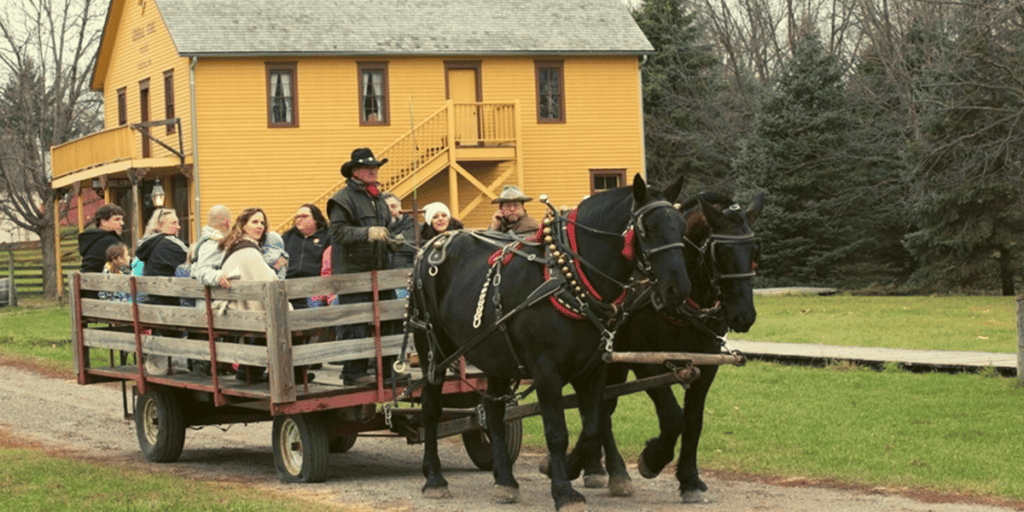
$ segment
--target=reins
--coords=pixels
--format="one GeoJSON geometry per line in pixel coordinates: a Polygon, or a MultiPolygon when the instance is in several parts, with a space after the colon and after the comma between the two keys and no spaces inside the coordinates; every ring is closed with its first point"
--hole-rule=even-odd
{"type": "MultiPolygon", "coordinates": [[[[568,233],[570,224],[596,234],[626,238],[626,233],[633,229],[640,231],[641,256],[638,268],[653,282],[649,255],[675,248],[686,248],[682,243],[672,243],[647,250],[643,244],[644,233],[643,216],[657,208],[675,208],[667,201],[654,201],[632,212],[626,230],[621,233],[603,231],[580,224],[568,215],[555,209],[544,195],[539,199],[550,209],[542,223],[543,256],[517,249],[517,244],[540,245],[517,238],[508,243],[500,244],[498,237],[484,235],[480,232],[468,231],[475,239],[500,247],[500,253],[488,270],[478,299],[473,324],[474,329],[480,328],[489,288],[493,290],[492,299],[496,320],[439,362],[435,360],[435,354],[443,354],[427,312],[413,304],[427,304],[422,275],[414,271],[414,300],[410,300],[400,362],[404,361],[411,329],[419,329],[425,333],[429,347],[425,377],[410,385],[398,400],[408,397],[426,381],[436,384],[447,368],[497,330],[503,332],[506,344],[522,376],[530,376],[519,357],[504,324],[511,318],[542,300],[551,299],[587,319],[601,335],[600,347],[575,374],[581,374],[602,363],[601,353],[612,351],[615,332],[625,319],[636,300],[641,283],[632,279],[627,283],[621,283],[587,261],[574,249],[568,233]],[[508,251],[523,257],[528,261],[545,265],[545,280],[507,314],[501,310],[500,287],[504,256],[508,251]],[[628,298],[625,308],[595,300],[581,285],[583,265],[624,290],[620,298],[628,298]]],[[[437,266],[444,262],[452,235],[441,235],[428,243],[417,256],[414,268],[420,268],[420,258],[427,257],[429,276],[437,275],[437,266]]]]}

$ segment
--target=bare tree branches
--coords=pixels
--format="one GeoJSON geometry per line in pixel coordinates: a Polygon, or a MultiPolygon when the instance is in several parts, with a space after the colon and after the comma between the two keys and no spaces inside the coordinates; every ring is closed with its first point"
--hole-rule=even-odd
{"type": "Polygon", "coordinates": [[[19,226],[39,234],[43,243],[44,261],[44,285],[48,296],[56,292],[55,258],[56,253],[51,233],[55,222],[49,153],[51,147],[93,131],[102,125],[101,115],[102,99],[88,88],[92,67],[101,35],[106,5],[100,0],[7,0],[7,6],[0,14],[0,157],[0,213],[19,226]]]}

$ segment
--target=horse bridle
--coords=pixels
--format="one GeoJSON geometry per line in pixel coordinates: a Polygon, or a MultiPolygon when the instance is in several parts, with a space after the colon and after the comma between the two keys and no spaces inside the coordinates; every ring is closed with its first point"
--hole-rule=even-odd
{"type": "MultiPolygon", "coordinates": [[[[630,222],[622,233],[615,233],[600,230],[571,221],[577,228],[596,234],[620,237],[625,241],[630,230],[634,230],[638,237],[638,245],[640,249],[637,259],[637,266],[646,279],[653,283],[657,281],[651,262],[651,256],[660,252],[677,248],[684,249],[686,245],[682,242],[667,243],[661,246],[648,249],[644,241],[646,237],[646,230],[643,223],[644,216],[656,208],[676,208],[670,202],[663,200],[657,200],[632,211],[630,222]]],[[[578,254],[572,254],[583,265],[620,287],[624,289],[627,285],[619,282],[598,269],[578,254]]]]}
{"type": "MultiPolygon", "coordinates": [[[[698,251],[703,265],[708,271],[712,288],[717,299],[721,294],[720,283],[724,280],[753,278],[757,274],[752,260],[749,272],[722,273],[719,268],[719,261],[716,250],[719,246],[748,244],[758,242],[759,238],[751,231],[740,235],[731,235],[710,233],[705,241],[699,246],[687,237],[684,237],[684,241],[698,251]]],[[[734,204],[729,209],[739,209],[739,206],[734,204]]]]}
{"type": "Polygon", "coordinates": [[[626,231],[632,228],[636,230],[638,245],[640,249],[638,256],[638,267],[645,277],[653,283],[656,283],[656,278],[653,274],[653,268],[651,262],[651,257],[655,254],[676,248],[685,249],[685,243],[681,242],[669,243],[652,248],[647,248],[644,240],[646,236],[645,228],[643,222],[644,215],[657,208],[662,208],[666,207],[675,210],[674,205],[667,201],[659,200],[648,204],[638,209],[633,213],[631,222],[626,231]]]}

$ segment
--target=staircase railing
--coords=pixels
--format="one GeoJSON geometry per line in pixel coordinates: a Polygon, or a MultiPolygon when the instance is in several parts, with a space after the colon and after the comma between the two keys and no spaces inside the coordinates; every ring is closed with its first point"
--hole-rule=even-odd
{"type": "MultiPolygon", "coordinates": [[[[450,150],[452,142],[464,147],[489,146],[513,146],[516,140],[515,103],[484,103],[454,104],[449,100],[439,109],[404,134],[393,143],[375,154],[378,159],[388,158],[388,163],[380,169],[378,178],[383,190],[390,190],[443,153],[450,150]]],[[[327,200],[345,186],[346,180],[342,179],[312,202],[325,209],[327,200]]],[[[276,228],[278,232],[288,229],[291,218],[276,228]]]]}

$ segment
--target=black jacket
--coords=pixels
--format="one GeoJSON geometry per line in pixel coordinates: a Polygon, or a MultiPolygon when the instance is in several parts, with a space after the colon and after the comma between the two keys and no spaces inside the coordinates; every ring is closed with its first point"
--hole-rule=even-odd
{"type": "Polygon", "coordinates": [[[145,264],[143,274],[145,276],[166,276],[173,277],[177,267],[186,261],[188,248],[178,239],[170,235],[159,233],[147,237],[140,241],[136,254],[145,264]]]}
{"type": "Polygon", "coordinates": [[[282,235],[286,251],[289,256],[286,278],[311,277],[320,276],[323,252],[330,243],[329,234],[327,228],[319,229],[306,238],[297,228],[293,227],[282,235]]]}
{"type": "Polygon", "coordinates": [[[404,244],[392,256],[392,268],[412,268],[417,251],[416,244],[416,227],[414,218],[410,215],[403,215],[399,220],[391,224],[389,231],[393,238],[397,238],[401,234],[404,244]]]}
{"type": "Polygon", "coordinates": [[[101,273],[106,261],[106,250],[111,245],[122,241],[116,232],[103,230],[97,227],[91,227],[78,234],[79,253],[82,257],[81,272],[101,273]]]}
{"type": "MultiPolygon", "coordinates": [[[[161,276],[174,277],[176,268],[186,261],[188,249],[181,240],[173,236],[160,233],[146,236],[140,241],[136,251],[136,256],[145,264],[143,268],[143,276],[161,276]]],[[[173,305],[179,305],[181,301],[176,297],[149,295],[149,302],[154,304],[173,305]]]]}
{"type": "Polygon", "coordinates": [[[332,248],[332,275],[387,269],[390,263],[386,242],[369,242],[368,237],[368,228],[374,226],[387,227],[391,219],[390,211],[385,201],[379,197],[371,198],[360,181],[349,178],[345,187],[336,193],[327,203],[327,211],[330,224],[330,232],[332,248]]]}

